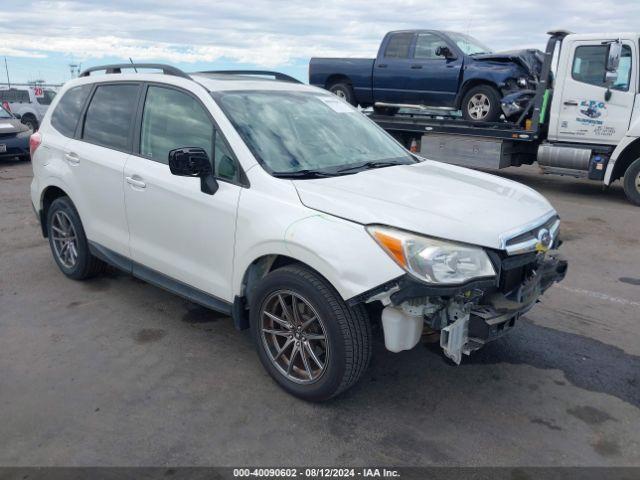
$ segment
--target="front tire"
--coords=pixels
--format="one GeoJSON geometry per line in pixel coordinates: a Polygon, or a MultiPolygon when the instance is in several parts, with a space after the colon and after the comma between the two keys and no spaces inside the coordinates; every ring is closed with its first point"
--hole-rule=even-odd
{"type": "Polygon", "coordinates": [[[53,256],[59,268],[67,277],[77,280],[90,278],[104,271],[105,264],[90,253],[88,242],[78,213],[69,197],[64,196],[54,200],[48,210],[47,215],[47,229],[49,241],[53,256]]]}
{"type": "Polygon", "coordinates": [[[315,272],[302,266],[291,265],[273,271],[266,275],[253,292],[250,311],[252,335],[256,343],[261,362],[270,375],[285,391],[304,400],[321,401],[329,399],[343,392],[357,382],[367,367],[371,356],[371,327],[365,310],[362,306],[348,307],[338,293],[330,284],[315,272]]]}
{"type": "Polygon", "coordinates": [[[329,91],[353,106],[356,106],[355,95],[352,86],[348,83],[344,82],[340,82],[331,85],[328,89],[329,91]]]}
{"type": "Polygon", "coordinates": [[[488,85],[478,85],[470,89],[463,98],[461,107],[464,119],[475,123],[490,122],[495,122],[499,119],[501,111],[500,102],[500,96],[498,91],[494,88],[488,85]]]}
{"type": "Polygon", "coordinates": [[[34,132],[38,131],[39,125],[37,119],[33,116],[29,114],[24,116],[23,115],[21,122],[29,128],[34,132]]]}
{"type": "Polygon", "coordinates": [[[629,201],[630,201],[636,205],[640,206],[640,158],[638,158],[628,167],[624,175],[623,183],[624,187],[624,191],[629,201]]]}

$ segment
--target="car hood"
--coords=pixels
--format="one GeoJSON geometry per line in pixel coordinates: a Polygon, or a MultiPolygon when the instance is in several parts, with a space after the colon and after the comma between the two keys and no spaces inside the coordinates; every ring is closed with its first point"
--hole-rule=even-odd
{"type": "Polygon", "coordinates": [[[29,130],[25,125],[20,122],[20,120],[13,118],[8,119],[4,118],[0,118],[0,134],[6,134],[17,133],[29,130]]]}
{"type": "Polygon", "coordinates": [[[515,50],[485,54],[473,55],[471,58],[476,61],[513,62],[519,64],[524,68],[532,75],[538,78],[541,72],[543,60],[544,60],[544,53],[536,49],[527,49],[523,50],[515,50]]]}
{"type": "Polygon", "coordinates": [[[301,201],[306,207],[362,224],[382,224],[430,236],[497,249],[504,248],[502,240],[516,234],[519,229],[531,229],[555,211],[545,198],[532,189],[521,184],[495,176],[451,165],[427,160],[420,163],[367,170],[356,174],[318,179],[293,180],[301,201]]]}

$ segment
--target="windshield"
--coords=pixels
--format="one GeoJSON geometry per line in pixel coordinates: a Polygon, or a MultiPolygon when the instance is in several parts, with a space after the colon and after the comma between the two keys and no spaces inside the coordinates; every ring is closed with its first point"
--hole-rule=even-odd
{"type": "Polygon", "coordinates": [[[14,117],[9,113],[9,112],[4,109],[4,107],[0,107],[0,118],[6,118],[4,119],[12,118],[14,117]]]}
{"type": "Polygon", "coordinates": [[[42,105],[50,105],[56,94],[56,92],[52,90],[43,90],[43,96],[41,97],[36,97],[38,103],[42,105]]]}
{"type": "Polygon", "coordinates": [[[416,161],[407,151],[380,128],[361,113],[333,95],[309,92],[255,91],[232,91],[213,94],[227,116],[260,163],[271,173],[292,173],[312,170],[338,174],[338,170],[347,166],[362,164],[364,168],[374,168],[391,163],[412,163],[416,161]]]}
{"type": "Polygon", "coordinates": [[[491,49],[474,38],[470,36],[461,33],[453,32],[447,32],[448,35],[456,44],[466,55],[472,55],[484,53],[492,53],[491,49]]]}

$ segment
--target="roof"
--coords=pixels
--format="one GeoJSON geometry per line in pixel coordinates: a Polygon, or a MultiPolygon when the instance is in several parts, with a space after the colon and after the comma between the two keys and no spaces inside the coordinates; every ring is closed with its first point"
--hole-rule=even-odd
{"type": "Polygon", "coordinates": [[[575,34],[570,34],[565,38],[573,40],[597,40],[616,39],[621,38],[619,39],[637,40],[640,36],[640,32],[610,32],[608,33],[597,33],[575,34]]]}
{"type": "Polygon", "coordinates": [[[202,73],[194,73],[190,74],[191,78],[199,83],[211,91],[248,90],[269,90],[292,91],[308,91],[316,88],[304,84],[275,80],[253,76],[245,75],[212,74],[202,73]]]}

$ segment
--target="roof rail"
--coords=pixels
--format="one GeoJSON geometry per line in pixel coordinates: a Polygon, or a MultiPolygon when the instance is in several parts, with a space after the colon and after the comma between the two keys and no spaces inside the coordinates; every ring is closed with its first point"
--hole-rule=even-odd
{"type": "Polygon", "coordinates": [[[215,71],[208,71],[196,72],[203,74],[222,74],[235,75],[258,76],[269,76],[274,77],[275,80],[301,84],[302,82],[288,75],[279,72],[262,70],[217,70],[215,71]]]}
{"type": "Polygon", "coordinates": [[[121,73],[121,69],[133,69],[137,71],[138,68],[143,69],[156,69],[161,70],[165,74],[190,79],[190,76],[178,68],[164,64],[142,63],[126,63],[122,64],[117,64],[97,66],[86,69],[81,73],[80,72],[79,77],[89,77],[91,72],[100,71],[104,70],[106,74],[121,73]]]}

